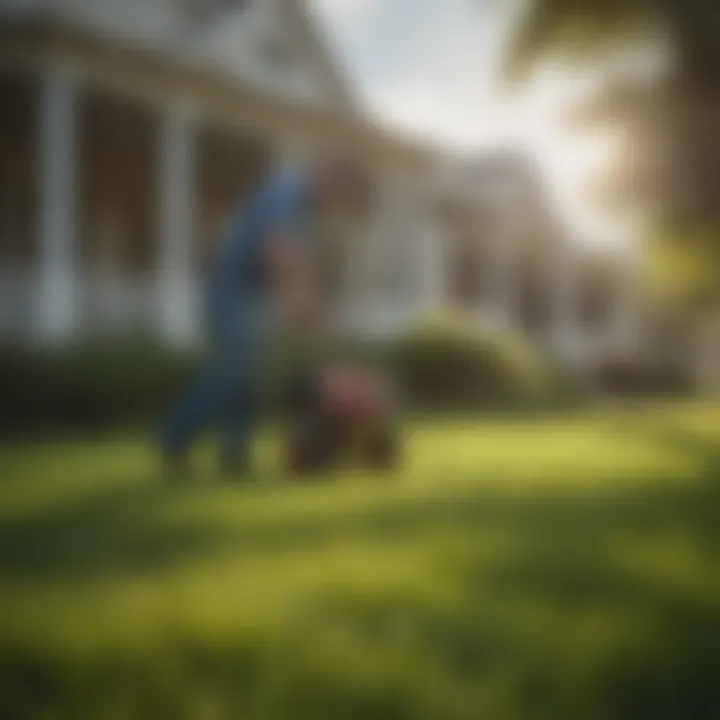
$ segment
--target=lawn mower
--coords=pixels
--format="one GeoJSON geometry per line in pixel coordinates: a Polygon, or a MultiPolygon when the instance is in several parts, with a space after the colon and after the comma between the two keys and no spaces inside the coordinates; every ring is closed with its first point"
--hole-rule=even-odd
{"type": "Polygon", "coordinates": [[[284,406],[286,438],[286,461],[291,472],[296,475],[330,471],[352,460],[372,469],[390,470],[398,464],[400,451],[396,398],[390,383],[380,376],[361,369],[333,366],[300,371],[288,383],[284,406]]]}

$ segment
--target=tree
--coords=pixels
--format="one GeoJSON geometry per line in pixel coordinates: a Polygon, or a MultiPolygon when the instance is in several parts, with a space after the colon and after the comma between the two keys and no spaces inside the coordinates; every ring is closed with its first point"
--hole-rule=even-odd
{"type": "Polygon", "coordinates": [[[517,26],[509,54],[508,69],[511,77],[521,77],[535,61],[550,54],[562,54],[571,58],[613,48],[614,44],[634,37],[641,41],[642,33],[654,29],[665,37],[671,58],[670,73],[656,86],[616,86],[604,93],[583,113],[585,122],[620,121],[626,129],[629,141],[624,166],[612,177],[606,178],[601,189],[608,199],[632,199],[650,202],[663,229],[662,237],[701,238],[704,253],[709,239],[720,247],[720,55],[720,3],[715,0],[527,0],[527,6],[517,26]]]}

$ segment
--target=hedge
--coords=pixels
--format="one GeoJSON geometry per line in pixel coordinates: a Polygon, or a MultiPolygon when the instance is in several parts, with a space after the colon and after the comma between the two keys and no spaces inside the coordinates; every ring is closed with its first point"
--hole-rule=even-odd
{"type": "Polygon", "coordinates": [[[198,355],[173,353],[151,344],[121,345],[103,345],[77,346],[60,350],[3,349],[0,353],[0,429],[5,434],[45,428],[98,428],[109,425],[147,420],[170,403],[177,390],[188,380],[198,363],[198,355]]]}
{"type": "MultiPolygon", "coordinates": [[[[396,337],[379,341],[362,341],[336,338],[313,344],[286,341],[278,345],[268,367],[268,407],[271,413],[286,375],[300,366],[331,361],[362,363],[393,376],[406,402],[415,409],[448,411],[540,407],[559,400],[561,385],[551,367],[513,337],[482,333],[456,322],[428,322],[396,337]]],[[[92,428],[159,419],[199,366],[203,355],[178,353],[149,343],[126,343],[114,345],[85,345],[58,351],[0,350],[0,428],[4,434],[38,428],[92,428]]]]}
{"type": "Polygon", "coordinates": [[[483,331],[474,324],[464,323],[458,319],[446,318],[427,322],[391,340],[384,351],[388,357],[389,365],[409,402],[415,407],[430,410],[476,410],[544,407],[560,399],[562,387],[554,367],[534,350],[514,336],[493,331],[483,331]]]}

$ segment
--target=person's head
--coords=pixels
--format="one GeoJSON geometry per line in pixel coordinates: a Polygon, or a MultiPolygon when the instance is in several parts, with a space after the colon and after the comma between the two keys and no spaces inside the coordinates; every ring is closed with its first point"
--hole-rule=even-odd
{"type": "Polygon", "coordinates": [[[370,194],[370,183],[368,177],[359,164],[349,158],[338,155],[327,155],[317,160],[313,165],[313,180],[316,197],[320,205],[332,212],[355,212],[365,206],[370,194]]]}

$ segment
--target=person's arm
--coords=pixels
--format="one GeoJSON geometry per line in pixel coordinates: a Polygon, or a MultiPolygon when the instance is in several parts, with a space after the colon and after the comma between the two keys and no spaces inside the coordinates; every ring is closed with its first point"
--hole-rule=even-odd
{"type": "Polygon", "coordinates": [[[277,233],[267,238],[264,244],[266,261],[273,290],[283,312],[293,322],[305,323],[317,318],[318,305],[315,284],[307,259],[297,250],[297,245],[287,233],[277,233]]]}

